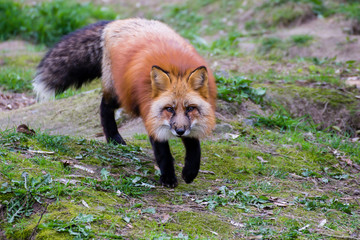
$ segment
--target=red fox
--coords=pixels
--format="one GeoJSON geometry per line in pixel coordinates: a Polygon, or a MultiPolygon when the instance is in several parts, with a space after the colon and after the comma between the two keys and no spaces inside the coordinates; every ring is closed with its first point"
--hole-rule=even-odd
{"type": "Polygon", "coordinates": [[[189,43],[164,23],[155,20],[135,19],[128,19],[109,22],[99,22],[76,31],[66,36],[48,52],[39,64],[33,84],[39,100],[43,100],[72,86],[79,87],[84,83],[98,77],[102,78],[103,95],[100,107],[101,122],[107,141],[119,144],[126,144],[118,131],[114,116],[114,111],[121,106],[128,112],[142,118],[149,136],[157,163],[161,171],[160,182],[167,187],[176,187],[178,183],[174,169],[174,160],[171,154],[168,142],[169,138],[180,137],[186,149],[185,164],[181,174],[186,183],[191,183],[196,177],[199,172],[201,152],[199,139],[209,134],[215,126],[215,111],[216,89],[214,77],[206,62],[189,43]]]}

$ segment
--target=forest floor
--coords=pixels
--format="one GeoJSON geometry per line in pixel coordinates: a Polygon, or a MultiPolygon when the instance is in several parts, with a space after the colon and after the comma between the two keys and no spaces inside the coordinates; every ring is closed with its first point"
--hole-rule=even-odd
{"type": "Polygon", "coordinates": [[[289,1],[269,6],[272,1],[174,1],[164,4],[160,1],[96,1],[119,13],[120,18],[133,17],[155,18],[166,22],[189,40],[208,61],[218,80],[217,125],[213,134],[201,142],[202,156],[200,173],[193,183],[187,185],[180,177],[185,153],[180,140],[171,140],[170,145],[174,156],[179,185],[174,190],[159,185],[159,169],[155,164],[151,146],[141,119],[133,119],[119,109],[116,115],[119,130],[129,146],[117,146],[105,143],[99,116],[101,88],[99,79],[78,90],[70,89],[52,101],[37,104],[31,89],[31,81],[37,65],[48,48],[43,45],[17,39],[0,42],[0,239],[283,239],[360,239],[360,37],[353,19],[339,13],[321,17],[311,4],[289,1]],[[261,95],[262,89],[266,90],[265,96],[261,95]]]}

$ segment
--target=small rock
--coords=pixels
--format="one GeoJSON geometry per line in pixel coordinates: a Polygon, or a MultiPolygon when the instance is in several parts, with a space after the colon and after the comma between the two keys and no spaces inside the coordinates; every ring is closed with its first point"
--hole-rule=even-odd
{"type": "Polygon", "coordinates": [[[245,125],[249,126],[253,126],[254,124],[254,120],[252,119],[244,119],[243,121],[245,125]]]}
{"type": "Polygon", "coordinates": [[[233,128],[230,124],[226,123],[219,123],[221,124],[217,124],[215,129],[214,132],[217,133],[221,133],[230,132],[233,128]]]}

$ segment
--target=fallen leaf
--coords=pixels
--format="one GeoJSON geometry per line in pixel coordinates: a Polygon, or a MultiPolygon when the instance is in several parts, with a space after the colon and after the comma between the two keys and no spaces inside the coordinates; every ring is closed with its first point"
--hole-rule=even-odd
{"type": "Polygon", "coordinates": [[[82,199],[81,202],[86,208],[90,208],[88,204],[87,204],[85,200],[82,199]]]}
{"type": "Polygon", "coordinates": [[[162,218],[161,223],[165,224],[165,223],[169,221],[170,217],[170,215],[169,214],[166,214],[162,215],[162,218]]]}
{"type": "Polygon", "coordinates": [[[268,163],[268,161],[264,160],[261,156],[257,156],[257,159],[262,163],[268,163]]]}
{"type": "Polygon", "coordinates": [[[236,134],[226,133],[225,136],[225,138],[229,139],[227,138],[235,139],[239,137],[240,136],[236,134]]]}
{"type": "Polygon", "coordinates": [[[331,128],[338,132],[342,132],[342,130],[337,126],[332,126],[331,128]]]}
{"type": "Polygon", "coordinates": [[[17,127],[17,132],[19,133],[23,133],[29,135],[35,135],[35,131],[33,129],[29,129],[29,128],[26,124],[22,124],[17,127]]]}
{"type": "Polygon", "coordinates": [[[75,169],[76,168],[93,174],[94,172],[94,171],[90,169],[80,165],[76,164],[73,165],[75,169]]]}
{"type": "Polygon", "coordinates": [[[274,202],[275,205],[279,207],[286,207],[289,205],[285,202],[282,202],[278,201],[280,202],[274,202]]]}
{"type": "Polygon", "coordinates": [[[345,162],[349,165],[352,166],[353,164],[353,163],[350,159],[346,158],[341,158],[341,160],[345,162]]]}
{"type": "MultiPolygon", "coordinates": [[[[127,223],[129,223],[131,221],[131,218],[126,216],[122,218],[124,219],[123,220],[127,223]]],[[[127,224],[129,225],[131,224],[127,224]]]]}
{"type": "Polygon", "coordinates": [[[324,220],[321,220],[318,226],[320,229],[322,227],[326,224],[327,220],[326,219],[322,219],[324,220]]]}

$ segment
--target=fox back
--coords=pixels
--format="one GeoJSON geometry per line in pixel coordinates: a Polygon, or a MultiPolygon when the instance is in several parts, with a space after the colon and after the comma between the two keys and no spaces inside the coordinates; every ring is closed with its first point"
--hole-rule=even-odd
{"type": "Polygon", "coordinates": [[[103,88],[104,96],[116,96],[122,107],[132,114],[142,117],[149,135],[160,142],[176,136],[186,136],[196,138],[200,138],[210,133],[215,124],[215,108],[216,90],[214,77],[206,62],[188,42],[166,25],[157,21],[138,19],[117,20],[108,24],[103,31],[103,88]]]}

